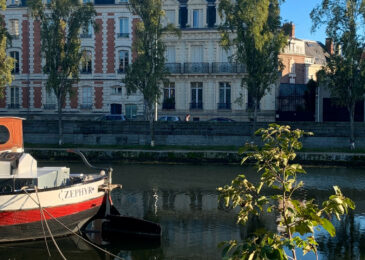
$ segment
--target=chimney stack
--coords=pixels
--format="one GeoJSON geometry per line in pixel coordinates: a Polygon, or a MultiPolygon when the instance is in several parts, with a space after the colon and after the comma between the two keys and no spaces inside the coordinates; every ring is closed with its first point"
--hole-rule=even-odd
{"type": "Polygon", "coordinates": [[[295,38],[295,25],[293,23],[289,23],[291,24],[291,30],[290,37],[295,38]]]}
{"type": "Polygon", "coordinates": [[[326,45],[326,51],[331,55],[335,54],[334,53],[334,47],[333,40],[330,38],[326,38],[325,47],[326,45]]]}

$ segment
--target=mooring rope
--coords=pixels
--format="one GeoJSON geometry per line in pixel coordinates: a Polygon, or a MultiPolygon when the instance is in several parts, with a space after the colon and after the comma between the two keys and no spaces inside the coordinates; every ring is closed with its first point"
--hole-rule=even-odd
{"type": "MultiPolygon", "coordinates": [[[[100,247],[88,240],[83,237],[72,230],[56,218],[49,212],[45,209],[41,208],[43,209],[41,210],[45,212],[58,223],[71,233],[75,235],[85,242],[99,250],[109,255],[118,259],[124,260],[125,259],[108,251],[100,247]]],[[[22,189],[22,191],[23,189],[26,193],[33,201],[37,205],[41,207],[40,203],[39,203],[32,198],[28,192],[27,193],[24,186],[22,189]]],[[[64,259],[66,259],[65,257],[64,259]]]]}
{"type": "MultiPolygon", "coordinates": [[[[46,221],[46,219],[42,217],[44,216],[43,211],[41,206],[40,201],[38,194],[38,192],[37,192],[36,193],[37,199],[39,203],[39,207],[41,218],[41,223],[44,239],[46,246],[49,257],[51,257],[51,255],[48,245],[45,231],[44,227],[43,220],[46,221]]],[[[36,192],[37,190],[37,189],[36,187],[36,192]]]]}
{"type": "MultiPolygon", "coordinates": [[[[28,196],[41,208],[40,214],[44,217],[46,228],[47,226],[48,231],[53,242],[61,257],[65,260],[67,260],[67,259],[63,254],[56,241],[52,233],[45,216],[43,210],[42,206],[41,206],[40,202],[38,203],[34,200],[26,190],[27,189],[23,189],[28,196]]],[[[38,196],[37,185],[36,187],[35,185],[35,191],[38,198],[38,196]]]]}

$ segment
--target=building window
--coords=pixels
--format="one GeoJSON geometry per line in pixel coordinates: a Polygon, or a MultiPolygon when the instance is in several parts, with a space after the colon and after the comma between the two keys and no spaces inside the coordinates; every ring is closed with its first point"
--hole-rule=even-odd
{"type": "Polygon", "coordinates": [[[120,18],[119,21],[119,32],[118,37],[128,38],[129,36],[129,19],[127,18],[120,18]]]}
{"type": "Polygon", "coordinates": [[[195,46],[191,46],[191,61],[194,62],[203,62],[204,55],[203,54],[203,46],[201,45],[197,45],[195,46]]]}
{"type": "Polygon", "coordinates": [[[82,100],[81,109],[91,110],[92,108],[92,88],[90,87],[83,87],[82,90],[82,100]]]}
{"type": "Polygon", "coordinates": [[[128,3],[128,0],[118,0],[115,2],[120,3],[128,3]]]}
{"type": "Polygon", "coordinates": [[[179,22],[180,28],[186,28],[186,26],[188,19],[188,12],[186,4],[180,4],[179,11],[179,22]]]}
{"type": "Polygon", "coordinates": [[[203,26],[203,20],[202,18],[203,14],[203,10],[201,9],[194,9],[193,12],[193,28],[202,28],[203,26]]]}
{"type": "Polygon", "coordinates": [[[46,101],[45,99],[44,109],[55,109],[56,107],[56,95],[55,95],[53,90],[51,88],[50,90],[46,90],[46,101]]]}
{"type": "Polygon", "coordinates": [[[231,86],[229,82],[220,82],[219,85],[219,98],[218,109],[231,109],[231,86]]]}
{"type": "Polygon", "coordinates": [[[176,58],[176,54],[175,47],[173,46],[167,46],[166,49],[165,54],[166,62],[169,63],[175,63],[176,58]]]}
{"type": "Polygon", "coordinates": [[[80,72],[83,74],[91,74],[92,72],[92,55],[91,51],[86,51],[84,50],[82,54],[81,63],[81,68],[80,72]]]}
{"type": "Polygon", "coordinates": [[[175,84],[174,82],[170,82],[166,84],[165,83],[163,91],[164,97],[164,98],[162,106],[163,109],[175,109],[175,84]]]}
{"type": "Polygon", "coordinates": [[[112,87],[112,94],[115,95],[122,95],[122,87],[112,87]]]}
{"type": "Polygon", "coordinates": [[[129,64],[129,52],[127,51],[119,51],[119,66],[118,73],[126,73],[126,70],[129,64]]]}
{"type": "Polygon", "coordinates": [[[83,2],[84,4],[89,3],[91,3],[91,0],[83,0],[83,2]]]}
{"type": "Polygon", "coordinates": [[[10,101],[9,108],[16,109],[20,108],[19,107],[19,87],[10,87],[10,101]]]}
{"type": "Polygon", "coordinates": [[[191,103],[190,108],[193,109],[202,109],[203,107],[203,88],[203,83],[201,82],[191,82],[191,103]]]}
{"type": "Polygon", "coordinates": [[[125,117],[128,119],[132,119],[136,118],[137,114],[137,105],[135,104],[126,104],[125,107],[125,117]]]}
{"type": "Polygon", "coordinates": [[[207,14],[207,24],[209,28],[213,28],[215,26],[216,20],[216,7],[214,2],[212,1],[208,1],[207,14]]]}
{"type": "Polygon", "coordinates": [[[13,39],[15,39],[19,38],[19,20],[15,19],[11,19],[10,21],[9,19],[9,33],[13,39]]]}
{"type": "Polygon", "coordinates": [[[13,74],[18,74],[19,72],[19,52],[17,51],[11,51],[10,53],[10,57],[14,59],[14,67],[12,71],[13,74]]]}
{"type": "Polygon", "coordinates": [[[167,24],[171,24],[175,25],[175,10],[166,10],[165,12],[166,26],[167,24]]]}
{"type": "Polygon", "coordinates": [[[80,36],[82,38],[91,38],[92,36],[92,23],[89,23],[88,26],[84,26],[82,29],[82,32],[80,36]]]}

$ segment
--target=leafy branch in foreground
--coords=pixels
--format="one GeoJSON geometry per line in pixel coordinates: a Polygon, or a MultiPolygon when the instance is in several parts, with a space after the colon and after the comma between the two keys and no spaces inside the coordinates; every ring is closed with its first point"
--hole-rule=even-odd
{"type": "Polygon", "coordinates": [[[291,163],[296,157],[296,152],[302,148],[302,143],[298,140],[305,135],[313,135],[313,133],[297,129],[292,131],[290,126],[282,126],[271,123],[267,129],[260,129],[255,133],[262,136],[263,147],[247,144],[240,149],[240,154],[244,154],[241,164],[244,164],[247,160],[254,161],[257,172],[261,175],[259,183],[255,185],[247,180],[245,175],[240,175],[235,178],[230,185],[218,188],[221,193],[220,198],[224,198],[226,206],[236,207],[240,208],[237,222],[245,225],[251,216],[259,216],[267,212],[277,217],[277,232],[269,231],[261,228],[255,231],[248,239],[239,242],[234,240],[222,243],[224,256],[229,259],[297,259],[296,248],[302,249],[303,253],[313,252],[317,255],[317,243],[313,232],[321,226],[332,236],[335,236],[335,229],[330,220],[333,215],[340,219],[341,215],[347,214],[348,210],[355,208],[354,202],[343,195],[339,187],[334,186],[335,195],[329,196],[329,200],[323,202],[321,207],[312,200],[296,200],[293,195],[296,191],[304,186],[303,182],[297,180],[297,174],[304,174],[305,171],[300,164],[291,163]],[[270,193],[276,195],[266,196],[262,194],[262,188],[275,191],[270,193]],[[292,256],[287,255],[285,248],[291,251],[292,256]]]}

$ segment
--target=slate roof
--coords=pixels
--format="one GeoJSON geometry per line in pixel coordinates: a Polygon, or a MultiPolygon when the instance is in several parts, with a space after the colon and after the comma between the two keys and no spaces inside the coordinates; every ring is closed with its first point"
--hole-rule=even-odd
{"type": "Polygon", "coordinates": [[[306,56],[314,57],[314,63],[323,65],[325,64],[327,59],[329,56],[330,55],[326,52],[325,47],[322,43],[314,41],[305,41],[305,52],[306,56]]]}

